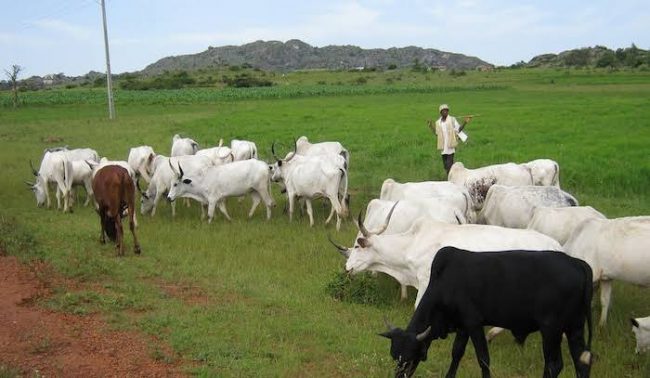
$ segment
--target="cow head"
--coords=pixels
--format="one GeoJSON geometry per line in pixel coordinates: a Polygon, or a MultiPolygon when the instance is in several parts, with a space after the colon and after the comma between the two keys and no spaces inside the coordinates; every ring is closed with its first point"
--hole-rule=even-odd
{"type": "Polygon", "coordinates": [[[35,194],[37,204],[38,208],[44,206],[47,200],[47,184],[45,180],[33,166],[31,159],[29,162],[32,173],[35,178],[35,182],[31,182],[25,181],[25,183],[31,191],[35,194]]]}
{"type": "Polygon", "coordinates": [[[391,339],[391,344],[390,355],[397,363],[395,373],[395,377],[411,377],[414,373],[417,367],[421,361],[426,361],[427,357],[427,351],[430,345],[429,336],[431,332],[431,326],[427,327],[423,332],[419,333],[411,332],[396,328],[386,321],[388,327],[388,331],[378,335],[391,339]]]}
{"type": "Polygon", "coordinates": [[[395,208],[399,202],[398,200],[393,206],[389,212],[384,223],[377,232],[372,233],[368,231],[364,225],[362,215],[362,211],[359,212],[358,218],[356,224],[362,236],[357,238],[352,248],[347,248],[338,244],[328,237],[330,241],[343,256],[347,257],[346,266],[347,271],[354,274],[368,269],[375,261],[376,255],[373,249],[373,243],[377,237],[383,233],[387,228],[391,217],[395,208]]]}
{"type": "Polygon", "coordinates": [[[155,185],[149,185],[154,191],[154,193],[150,194],[148,193],[149,189],[146,191],[142,190],[139,183],[139,178],[136,181],[136,186],[141,195],[141,214],[143,215],[147,214],[151,212],[154,206],[155,202],[155,185]]]}
{"type": "Polygon", "coordinates": [[[290,162],[297,154],[296,142],[294,138],[294,151],[290,152],[282,159],[276,155],[275,150],[275,146],[276,142],[272,143],[271,151],[276,163],[270,166],[271,176],[271,180],[275,182],[280,182],[284,180],[284,171],[286,168],[286,164],[290,162]]]}
{"type": "Polygon", "coordinates": [[[192,180],[189,178],[184,178],[184,173],[179,162],[178,165],[178,171],[174,168],[172,164],[170,158],[169,163],[170,167],[175,174],[176,174],[176,178],[173,180],[171,188],[166,198],[171,202],[188,191],[188,187],[192,185],[192,180]]]}

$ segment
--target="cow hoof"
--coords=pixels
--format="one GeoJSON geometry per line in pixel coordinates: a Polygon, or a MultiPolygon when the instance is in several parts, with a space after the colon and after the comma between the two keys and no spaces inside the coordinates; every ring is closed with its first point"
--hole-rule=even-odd
{"type": "Polygon", "coordinates": [[[141,248],[138,246],[134,248],[134,253],[138,255],[142,254],[141,253],[141,248]]]}

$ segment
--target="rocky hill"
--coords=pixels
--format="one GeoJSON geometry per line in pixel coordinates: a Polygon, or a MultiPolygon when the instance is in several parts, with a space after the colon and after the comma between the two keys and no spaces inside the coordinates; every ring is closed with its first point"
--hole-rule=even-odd
{"type": "Polygon", "coordinates": [[[612,50],[602,46],[589,47],[570,50],[565,51],[558,54],[544,54],[536,56],[524,65],[528,67],[634,67],[638,67],[642,65],[650,65],[650,52],[638,48],[633,44],[628,48],[620,48],[616,50],[612,50]]]}
{"type": "Polygon", "coordinates": [[[162,59],[146,67],[141,73],[147,75],[155,75],[165,71],[184,70],[189,71],[223,65],[247,65],[265,70],[278,71],[286,71],[306,69],[350,69],[366,67],[388,68],[392,66],[396,68],[411,67],[416,64],[427,67],[463,70],[485,67],[492,67],[492,65],[478,58],[459,54],[411,46],[400,48],[378,49],[364,49],[352,45],[315,47],[299,40],[294,39],[286,42],[274,41],[258,41],[240,46],[210,47],[201,53],[168,57],[162,59]]]}

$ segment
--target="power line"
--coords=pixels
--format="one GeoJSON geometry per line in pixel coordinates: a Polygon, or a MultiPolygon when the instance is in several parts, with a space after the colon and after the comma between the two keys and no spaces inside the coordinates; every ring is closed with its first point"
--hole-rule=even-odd
{"type": "Polygon", "coordinates": [[[101,6],[103,22],[104,39],[105,47],[106,58],[107,76],[107,89],[108,97],[109,119],[115,119],[115,111],[113,99],[112,86],[112,82],[110,66],[110,59],[108,39],[107,26],[105,6],[105,0],[101,0],[101,6]]]}

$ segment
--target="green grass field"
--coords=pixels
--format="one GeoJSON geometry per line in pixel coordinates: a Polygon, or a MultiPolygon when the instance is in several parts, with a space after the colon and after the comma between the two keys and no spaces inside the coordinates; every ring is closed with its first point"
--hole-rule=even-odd
{"type": "MultiPolygon", "coordinates": [[[[0,188],[0,248],[25,259],[41,258],[51,263],[58,272],[90,285],[82,292],[63,287],[41,305],[80,314],[100,312],[116,328],[134,328],[156,336],[173,347],[175,354],[167,357],[152,345],[152,357],[188,361],[188,373],[204,376],[333,376],[390,377],[395,367],[389,355],[389,341],[376,335],[384,330],[384,315],[397,325],[405,327],[413,311],[414,292],[401,304],[397,282],[385,276],[347,278],[341,274],[345,261],[327,241],[328,231],[340,242],[351,245],[357,230],[349,219],[339,232],[323,225],[326,211],[315,205],[316,225],[311,229],[305,216],[290,223],[282,210],[285,201],[274,188],[277,206],[269,223],[260,208],[251,220],[245,218],[250,202],[229,201],[231,224],[218,214],[212,224],[200,221],[198,207],[178,206],[177,218],[171,219],[169,206],[162,202],[154,218],[139,216],[138,234],[144,254],[133,257],[131,236],[126,232],[127,258],[116,258],[113,245],[99,245],[99,219],[92,209],[76,206],[73,215],[36,207],[34,197],[22,181],[32,180],[28,161],[40,162],[44,148],[59,145],[93,148],[108,158],[126,160],[129,148],[144,144],[167,156],[175,132],[192,137],[203,146],[216,145],[219,139],[241,138],[256,141],[261,158],[271,161],[270,144],[277,139],[289,149],[293,138],[306,134],[312,141],[339,140],[351,151],[350,183],[353,216],[378,194],[383,180],[390,177],[400,181],[444,180],[443,167],[425,120],[436,117],[438,104],[445,102],[451,105],[451,114],[481,114],[466,129],[471,139],[457,150],[456,158],[468,167],[549,157],[560,163],[562,188],[610,217],[650,214],[650,73],[638,71],[552,70],[507,70],[495,72],[470,72],[458,78],[442,72],[303,72],[288,75],[285,85],[270,88],[230,90],[193,89],[173,91],[117,92],[117,120],[108,122],[101,90],[80,90],[21,93],[25,106],[12,110],[8,93],[0,93],[0,161],[4,170],[0,188]],[[351,289],[342,300],[332,297],[332,287],[351,289]],[[357,82],[360,75],[368,76],[364,85],[357,82]]],[[[594,377],[650,377],[650,357],[634,354],[634,338],[627,318],[650,315],[650,297],[645,289],[615,282],[609,324],[595,331],[593,350],[597,356],[592,371],[594,377]]],[[[510,335],[502,335],[490,345],[492,373],[496,377],[540,377],[543,366],[540,337],[535,333],[521,350],[510,335]]],[[[443,376],[450,360],[451,339],[433,342],[428,361],[419,366],[416,376],[443,376]]],[[[461,378],[480,375],[472,347],[468,348],[459,370],[461,378]]],[[[565,344],[565,366],[562,377],[575,376],[565,344]]],[[[594,320],[599,315],[599,296],[594,296],[594,320]]]]}

